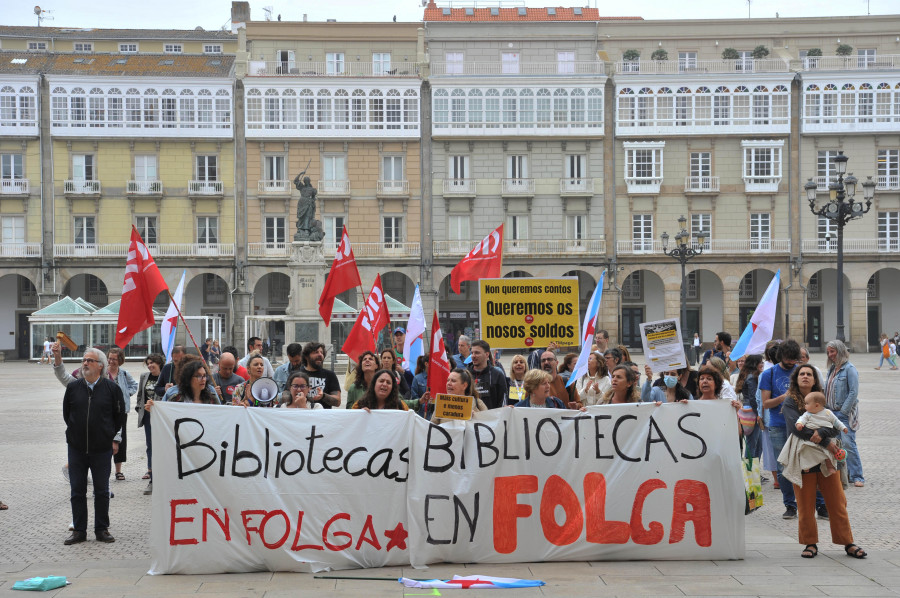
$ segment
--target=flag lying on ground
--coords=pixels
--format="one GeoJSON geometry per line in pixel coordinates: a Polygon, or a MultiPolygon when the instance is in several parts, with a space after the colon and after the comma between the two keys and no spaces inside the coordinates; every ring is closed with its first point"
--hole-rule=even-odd
{"type": "Polygon", "coordinates": [[[452,368],[447,355],[444,342],[443,335],[440,328],[437,311],[434,312],[432,325],[429,364],[427,379],[427,387],[432,394],[445,392],[448,377],[452,368]]]}
{"type": "Polygon", "coordinates": [[[474,576],[456,576],[449,580],[441,580],[437,579],[421,581],[402,577],[398,580],[404,587],[431,589],[429,588],[448,589],[503,589],[537,587],[545,585],[545,581],[472,575],[474,576]]]}
{"type": "Polygon", "coordinates": [[[476,244],[473,248],[451,271],[451,287],[456,294],[461,294],[461,281],[476,281],[482,278],[497,278],[501,277],[502,263],[503,228],[502,224],[481,241],[476,244]]]}
{"type": "Polygon", "coordinates": [[[124,349],[135,335],[155,324],[153,304],[158,294],[168,289],[165,281],[136,228],[133,225],[127,256],[122,295],[116,329],[115,344],[124,349]]]}
{"type": "Polygon", "coordinates": [[[780,268],[776,273],[769,286],[760,301],[750,320],[731,352],[730,358],[733,362],[745,355],[763,354],[767,343],[772,339],[774,328],[778,296],[780,289],[780,268]]]}
{"type": "Polygon", "coordinates": [[[404,369],[415,371],[415,369],[418,357],[424,354],[423,340],[426,327],[423,307],[418,284],[415,290],[412,304],[410,310],[410,315],[406,329],[406,333],[403,351],[403,361],[402,365],[404,369]]]}
{"type": "Polygon", "coordinates": [[[568,387],[582,377],[588,370],[588,362],[593,342],[597,319],[598,319],[606,270],[601,275],[589,302],[583,323],[582,348],[572,373],[566,385],[568,387]]]}
{"type": "Polygon", "coordinates": [[[174,301],[171,300],[163,321],[160,328],[161,342],[164,351],[165,361],[167,364],[171,359],[171,355],[174,344],[178,320],[178,311],[183,309],[183,290],[186,271],[183,272],[181,279],[173,296],[174,301]]]}
{"type": "Polygon", "coordinates": [[[379,333],[387,325],[389,320],[388,309],[386,305],[380,274],[378,274],[368,297],[355,322],[341,350],[353,361],[358,363],[360,355],[366,351],[376,352],[376,340],[379,333]]]}
{"type": "Polygon", "coordinates": [[[330,325],[330,321],[333,309],[334,299],[341,293],[361,285],[360,275],[355,260],[346,226],[342,230],[342,236],[333,262],[318,302],[319,306],[319,312],[326,325],[330,325]]]}

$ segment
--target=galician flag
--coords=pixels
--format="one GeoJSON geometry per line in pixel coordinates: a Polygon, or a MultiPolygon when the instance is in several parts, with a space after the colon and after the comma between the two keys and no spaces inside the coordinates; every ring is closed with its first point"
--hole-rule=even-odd
{"type": "Polygon", "coordinates": [[[174,302],[170,300],[170,303],[163,321],[160,328],[162,349],[163,348],[166,362],[171,361],[171,355],[174,344],[178,320],[178,311],[176,308],[183,310],[183,294],[186,271],[183,271],[181,279],[173,296],[174,302]]]}
{"type": "Polygon", "coordinates": [[[778,296],[780,289],[780,268],[776,273],[754,312],[748,325],[744,330],[731,352],[730,358],[733,362],[745,355],[763,354],[767,343],[772,339],[774,328],[778,296]]]}
{"type": "Polygon", "coordinates": [[[402,367],[407,370],[415,370],[418,357],[424,354],[423,340],[426,327],[424,312],[418,284],[415,291],[410,313],[410,317],[406,329],[406,333],[403,351],[403,358],[402,367]]]}
{"type": "Polygon", "coordinates": [[[588,370],[588,361],[592,345],[601,303],[602,293],[606,271],[603,271],[589,302],[584,318],[582,340],[582,348],[578,359],[566,385],[569,386],[575,382],[585,374],[588,370]]]}
{"type": "Polygon", "coordinates": [[[545,581],[513,578],[506,578],[474,575],[470,576],[461,576],[455,575],[452,579],[446,580],[435,579],[423,581],[401,577],[398,581],[406,587],[413,588],[436,589],[503,589],[537,587],[545,585],[545,581]]]}

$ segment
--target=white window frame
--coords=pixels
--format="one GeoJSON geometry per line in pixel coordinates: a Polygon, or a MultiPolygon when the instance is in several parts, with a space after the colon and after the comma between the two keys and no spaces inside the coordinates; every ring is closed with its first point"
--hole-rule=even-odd
{"type": "Polygon", "coordinates": [[[576,214],[566,214],[566,240],[583,241],[587,239],[589,235],[588,226],[588,215],[583,213],[576,214]]]}
{"type": "Polygon", "coordinates": [[[274,249],[286,243],[287,233],[287,220],[285,216],[281,215],[263,215],[262,238],[267,248],[274,249]]]}
{"type": "Polygon", "coordinates": [[[149,245],[154,245],[160,243],[159,236],[160,230],[158,224],[158,215],[135,215],[135,226],[145,243],[149,245]]]}
{"type": "Polygon", "coordinates": [[[386,248],[393,249],[397,249],[399,244],[403,243],[403,216],[397,215],[382,215],[382,228],[381,232],[382,238],[382,242],[386,248]]]}
{"type": "Polygon", "coordinates": [[[825,149],[817,151],[816,176],[817,187],[818,191],[828,191],[830,183],[837,181],[837,173],[836,164],[834,161],[838,154],[838,150],[825,149]]]}
{"type": "Polygon", "coordinates": [[[119,53],[139,53],[139,44],[135,42],[128,42],[126,43],[118,43],[118,49],[119,53]]]}
{"type": "Polygon", "coordinates": [[[285,155],[281,154],[269,154],[263,156],[263,175],[265,180],[271,183],[287,180],[286,169],[287,160],[285,155]]]}
{"type": "Polygon", "coordinates": [[[179,43],[165,43],[163,51],[164,54],[183,54],[183,44],[179,43]]]}
{"type": "Polygon", "coordinates": [[[206,182],[220,181],[219,176],[218,155],[214,154],[197,154],[195,157],[195,172],[196,180],[206,182]],[[212,170],[212,177],[210,177],[210,170],[212,170]]]}
{"type": "Polygon", "coordinates": [[[653,227],[653,215],[648,213],[640,213],[636,214],[632,214],[632,249],[634,253],[648,253],[652,252],[654,248],[653,227]]]}
{"type": "Polygon", "coordinates": [[[503,52],[501,55],[501,70],[502,74],[520,74],[520,52],[503,52]]]}
{"type": "Polygon", "coordinates": [[[453,241],[471,241],[471,218],[470,214],[448,214],[448,240],[453,241]]]}
{"type": "Polygon", "coordinates": [[[73,48],[74,52],[84,52],[88,53],[93,52],[93,47],[94,47],[92,42],[73,42],[73,48]]]}
{"type": "Polygon", "coordinates": [[[771,242],[772,222],[771,213],[765,212],[754,212],[750,214],[750,251],[769,251],[771,248],[771,242]]]}
{"type": "Polygon", "coordinates": [[[76,181],[97,181],[96,163],[95,154],[87,154],[74,154],[72,157],[72,179],[76,181]]]}
{"type": "Polygon", "coordinates": [[[345,73],[345,54],[342,52],[330,52],[326,54],[326,75],[339,75],[345,73]]]}
{"type": "Polygon", "coordinates": [[[875,48],[857,48],[857,68],[866,69],[875,64],[876,60],[876,54],[877,52],[875,48]]]}
{"type": "Polygon", "coordinates": [[[24,155],[19,153],[2,153],[0,156],[0,180],[24,180],[24,155]]]}
{"type": "Polygon", "coordinates": [[[513,155],[508,155],[506,161],[506,178],[508,179],[521,181],[528,178],[528,174],[529,170],[528,166],[528,156],[523,154],[517,154],[513,155]]]}
{"type": "Polygon", "coordinates": [[[704,233],[704,237],[703,250],[708,252],[711,248],[712,214],[705,212],[703,213],[691,213],[691,226],[692,244],[695,249],[699,248],[699,244],[696,240],[701,232],[704,233]]]}
{"type": "Polygon", "coordinates": [[[685,190],[694,191],[711,191],[718,190],[718,182],[712,177],[711,163],[712,151],[692,151],[689,156],[689,176],[685,190]]]}
{"type": "Polygon", "coordinates": [[[347,155],[342,153],[336,153],[334,154],[325,154],[322,158],[322,172],[323,178],[320,182],[319,187],[319,192],[332,192],[349,191],[345,188],[348,180],[347,175],[347,155]]]}
{"type": "Polygon", "coordinates": [[[381,165],[382,181],[405,181],[405,156],[401,154],[392,154],[390,155],[382,155],[381,165]]]}
{"type": "Polygon", "coordinates": [[[643,279],[641,270],[637,270],[628,275],[623,282],[622,289],[622,299],[628,301],[643,301],[643,279]]]}
{"type": "Polygon", "coordinates": [[[445,62],[445,74],[463,74],[464,70],[464,52],[460,51],[455,51],[453,52],[445,52],[444,56],[445,62]]]}
{"type": "Polygon", "coordinates": [[[80,246],[94,246],[97,242],[96,217],[93,215],[75,215],[73,218],[73,244],[80,246]],[[79,242],[79,234],[81,237],[81,242],[79,242]]]}
{"type": "Polygon", "coordinates": [[[389,75],[391,70],[391,52],[373,52],[372,57],[372,63],[373,75],[389,75]]]}
{"type": "Polygon", "coordinates": [[[784,140],[743,140],[741,144],[743,165],[742,170],[746,192],[759,192],[772,193],[777,192],[782,178],[782,155],[784,140]]]}
{"type": "Polygon", "coordinates": [[[219,54],[223,53],[223,44],[203,44],[203,54],[219,54]]]}
{"type": "Polygon", "coordinates": [[[505,239],[509,241],[510,249],[523,245],[521,242],[525,242],[524,246],[527,247],[527,241],[529,238],[530,219],[529,214],[508,214],[506,220],[506,225],[504,228],[504,233],[505,239]]]}
{"type": "Polygon", "coordinates": [[[10,214],[0,216],[0,243],[5,245],[16,244],[24,244],[26,239],[26,220],[25,215],[10,214]]]}
{"type": "Polygon", "coordinates": [[[30,51],[39,51],[47,49],[47,42],[43,41],[28,41],[27,44],[27,49],[30,51]]]}
{"type": "Polygon", "coordinates": [[[895,252],[900,250],[900,212],[896,211],[878,211],[878,229],[877,233],[878,237],[878,247],[879,251],[888,251],[895,252]]]}
{"type": "Polygon", "coordinates": [[[324,241],[326,247],[334,249],[340,242],[343,229],[347,219],[345,215],[325,215],[323,218],[325,236],[324,241]]]}
{"type": "Polygon", "coordinates": [[[195,223],[196,241],[198,245],[208,246],[219,244],[219,220],[218,216],[200,215],[196,217],[195,223]]]}
{"type": "Polygon", "coordinates": [[[837,243],[837,226],[834,220],[829,219],[823,216],[817,216],[817,243],[819,251],[825,251],[829,252],[836,251],[837,243]]]}
{"type": "Polygon", "coordinates": [[[697,51],[678,51],[678,68],[679,72],[683,72],[687,70],[692,70],[697,68],[697,51]]]}
{"type": "Polygon", "coordinates": [[[134,156],[134,181],[159,181],[158,157],[154,154],[139,154],[134,156]]]}
{"type": "Polygon", "coordinates": [[[557,74],[575,74],[576,69],[575,67],[576,55],[575,51],[557,51],[557,74]]]}
{"type": "Polygon", "coordinates": [[[900,189],[900,149],[878,149],[877,154],[877,162],[876,166],[877,170],[876,179],[877,188],[880,190],[896,190],[900,189]]]}
{"type": "Polygon", "coordinates": [[[624,167],[624,176],[629,193],[659,193],[664,174],[664,165],[663,158],[665,142],[623,142],[625,154],[624,167]]]}

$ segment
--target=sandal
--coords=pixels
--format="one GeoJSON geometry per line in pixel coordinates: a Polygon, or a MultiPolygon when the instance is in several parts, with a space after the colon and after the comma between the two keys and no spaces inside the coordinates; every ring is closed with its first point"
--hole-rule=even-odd
{"type": "Polygon", "coordinates": [[[117,472],[115,475],[115,479],[118,481],[124,481],[125,479],[125,477],[123,473],[121,472],[117,472]]]}
{"type": "Polygon", "coordinates": [[[142,477],[142,479],[146,480],[150,479],[151,475],[151,471],[149,469],[142,477]]]}
{"type": "Polygon", "coordinates": [[[801,554],[801,557],[811,559],[816,557],[818,553],[818,549],[816,544],[810,544],[805,547],[801,554]]]}
{"type": "Polygon", "coordinates": [[[855,487],[864,487],[864,482],[860,481],[857,481],[853,483],[855,487]]]}
{"type": "Polygon", "coordinates": [[[862,559],[866,558],[867,554],[863,549],[854,544],[849,544],[844,547],[847,555],[857,559],[862,559]]]}

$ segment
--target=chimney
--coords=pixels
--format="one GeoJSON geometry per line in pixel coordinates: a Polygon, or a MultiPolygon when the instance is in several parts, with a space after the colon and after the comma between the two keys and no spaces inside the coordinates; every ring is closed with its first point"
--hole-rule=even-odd
{"type": "Polygon", "coordinates": [[[233,1],[231,11],[232,32],[235,33],[240,29],[246,27],[246,23],[250,21],[250,5],[248,1],[233,1]]]}
{"type": "Polygon", "coordinates": [[[303,22],[307,22],[307,15],[305,12],[303,15],[303,22]]]}

